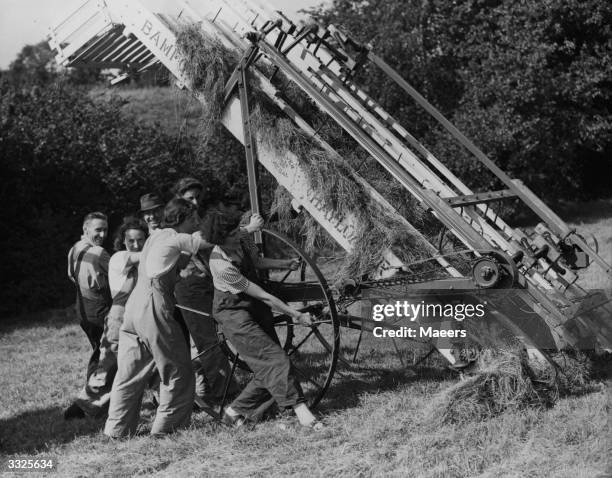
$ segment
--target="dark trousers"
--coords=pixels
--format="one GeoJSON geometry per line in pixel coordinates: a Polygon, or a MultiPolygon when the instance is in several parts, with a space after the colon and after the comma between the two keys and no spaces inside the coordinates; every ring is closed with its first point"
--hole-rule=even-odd
{"type": "Polygon", "coordinates": [[[103,334],[104,328],[87,320],[81,319],[80,325],[87,337],[93,350],[88,363],[87,370],[87,380],[94,372],[98,365],[100,354],[100,346],[101,338],[103,334]]]}
{"type": "MultiPolygon", "coordinates": [[[[187,311],[180,310],[198,354],[206,352],[193,362],[196,378],[196,395],[214,399],[222,399],[226,381],[230,375],[231,369],[227,358],[218,344],[216,326],[213,318],[187,311]]],[[[175,287],[175,294],[177,303],[212,315],[213,290],[212,281],[196,276],[190,276],[180,280],[175,287]]],[[[228,391],[230,395],[237,393],[238,387],[235,381],[231,380],[228,391]]]]}
{"type": "Polygon", "coordinates": [[[280,345],[274,329],[271,310],[264,304],[243,294],[237,295],[215,291],[213,311],[215,318],[221,325],[224,333],[241,357],[248,365],[255,375],[231,405],[234,410],[243,415],[250,416],[258,407],[272,397],[279,407],[287,408],[304,401],[299,383],[296,379],[292,365],[287,355],[280,345]]]}

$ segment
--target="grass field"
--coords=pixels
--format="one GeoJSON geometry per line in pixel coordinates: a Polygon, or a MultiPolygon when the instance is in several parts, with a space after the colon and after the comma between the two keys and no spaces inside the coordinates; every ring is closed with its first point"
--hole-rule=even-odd
{"type": "MultiPolygon", "coordinates": [[[[441,423],[438,397],[457,381],[457,376],[441,367],[441,361],[434,356],[416,368],[401,366],[393,353],[381,354],[372,340],[363,345],[359,363],[365,367],[347,371],[342,366],[318,411],[327,426],[323,432],[279,428],[274,420],[236,431],[218,426],[203,413],[195,414],[190,428],[167,438],[154,439],[146,435],[155,410],[149,401],[144,404],[140,434],[131,440],[109,441],[100,433],[104,420],[63,421],[62,412],[81,387],[90,348],[70,309],[49,311],[0,323],[0,457],[53,457],[58,463],[58,476],[74,476],[263,477],[306,476],[489,477],[557,477],[586,478],[612,476],[610,401],[612,380],[609,374],[599,392],[563,398],[552,408],[509,411],[494,418],[455,425],[441,423]],[[375,359],[377,367],[368,366],[375,359]]],[[[120,96],[130,101],[123,108],[147,122],[158,122],[172,133],[190,134],[195,130],[200,108],[189,96],[175,89],[151,88],[138,90],[118,90],[120,96]]],[[[603,202],[594,206],[570,209],[565,217],[577,217],[574,223],[580,230],[598,237],[601,255],[612,264],[612,201],[603,202]]],[[[594,265],[580,278],[582,287],[612,289],[612,282],[594,265]]],[[[108,95],[106,89],[92,92],[92,97],[108,95]]]]}
{"type": "MultiPolygon", "coordinates": [[[[204,413],[196,414],[189,429],[163,439],[152,439],[146,433],[154,412],[151,403],[144,403],[141,434],[130,440],[108,442],[100,432],[103,420],[63,421],[62,412],[82,384],[85,363],[88,356],[88,344],[68,308],[0,323],[0,376],[2,393],[0,400],[0,451],[4,457],[54,457],[58,464],[60,476],[254,476],[261,477],[304,476],[525,477],[584,477],[611,476],[610,392],[612,385],[609,375],[600,391],[561,399],[553,408],[545,410],[528,409],[504,413],[494,418],[453,425],[441,423],[436,398],[458,378],[436,365],[441,362],[432,359],[418,368],[400,367],[392,354],[379,360],[381,367],[353,371],[341,370],[318,410],[327,426],[323,432],[279,428],[274,420],[250,428],[232,431],[214,424],[204,413]]],[[[612,261],[612,217],[596,221],[581,221],[582,229],[598,236],[602,255],[612,261]]],[[[594,270],[585,277],[585,285],[608,288],[601,274],[594,270]]],[[[367,343],[360,363],[368,363],[367,343]]]]}
{"type": "Polygon", "coordinates": [[[187,90],[181,90],[176,87],[150,87],[133,89],[129,88],[95,88],[90,93],[90,97],[94,99],[106,99],[113,95],[119,96],[124,102],[123,111],[133,115],[141,121],[151,124],[158,123],[170,134],[193,134],[197,128],[202,109],[201,105],[187,90]]]}

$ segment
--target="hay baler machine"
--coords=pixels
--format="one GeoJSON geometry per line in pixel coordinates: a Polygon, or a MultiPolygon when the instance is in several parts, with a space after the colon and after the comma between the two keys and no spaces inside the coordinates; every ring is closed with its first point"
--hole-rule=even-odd
{"type": "MultiPolygon", "coordinates": [[[[147,3],[134,0],[89,0],[50,33],[50,43],[60,63],[69,67],[85,63],[137,72],[163,67],[175,77],[179,86],[192,90],[197,99],[206,100],[189,71],[186,53],[180,49],[176,39],[187,29],[198,32],[204,42],[234,53],[236,66],[225,82],[221,123],[244,145],[252,211],[259,212],[258,167],[263,166],[315,220],[348,255],[356,250],[366,227],[359,211],[339,210],[315,188],[300,154],[282,149],[253,121],[254,89],[262,96],[327,158],[341,158],[331,143],[289,103],[283,87],[289,84],[308,97],[326,119],[340,128],[437,221],[440,231],[437,241],[415,227],[377,190],[357,172],[356,164],[344,164],[342,171],[374,208],[371,213],[384,215],[405,232],[427,257],[408,263],[394,247],[382,247],[375,267],[366,274],[344,278],[330,288],[318,261],[278,232],[266,231],[256,239],[268,249],[302,258],[298,271],[272,274],[267,286],[285,300],[314,313],[317,319],[310,327],[294,325],[287,317],[279,316],[277,326],[286,349],[293,359],[312,403],[319,402],[329,385],[337,367],[354,367],[363,337],[382,325],[398,330],[416,321],[384,323],[372,320],[371,305],[407,299],[436,304],[452,303],[487,304],[487,319],[474,326],[474,337],[482,346],[502,331],[536,354],[546,356],[546,351],[565,347],[612,350],[611,302],[604,293],[586,290],[578,284],[580,275],[586,267],[600,267],[607,278],[612,277],[612,269],[598,254],[597,245],[570,228],[521,181],[510,178],[367,45],[360,44],[334,27],[298,26],[262,1],[214,0],[191,5],[181,1],[163,13],[154,13],[147,3]],[[474,192],[369,95],[355,80],[365,68],[378,68],[446,129],[504,188],[496,191],[474,192]],[[520,201],[542,221],[529,233],[510,225],[496,211],[496,203],[507,200],[520,201]]],[[[460,346],[446,339],[433,338],[419,341],[440,351],[452,366],[459,367],[466,363],[460,346]]],[[[402,358],[402,345],[410,340],[394,337],[378,341],[402,358]]],[[[447,320],[449,328],[462,326],[452,317],[447,320]]]]}

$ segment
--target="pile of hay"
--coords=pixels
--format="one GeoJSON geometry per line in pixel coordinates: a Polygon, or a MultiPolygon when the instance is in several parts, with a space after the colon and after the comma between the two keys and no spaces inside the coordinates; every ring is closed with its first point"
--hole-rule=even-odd
{"type": "MultiPolygon", "coordinates": [[[[427,249],[419,237],[414,235],[401,221],[391,215],[372,199],[352,173],[355,159],[328,152],[298,127],[263,94],[256,81],[250,77],[251,103],[251,120],[258,137],[281,158],[290,152],[297,156],[307,176],[310,186],[328,207],[342,217],[351,214],[355,215],[359,227],[355,250],[347,254],[335,280],[344,277],[361,277],[375,271],[383,259],[382,254],[387,249],[392,249],[403,262],[408,263],[425,258],[427,249]]],[[[236,53],[204,35],[198,25],[185,28],[177,37],[177,47],[183,57],[183,71],[192,83],[193,90],[202,96],[206,103],[204,112],[202,133],[204,143],[215,133],[223,108],[223,89],[239,59],[236,53]]],[[[297,227],[304,240],[305,247],[311,251],[322,246],[333,246],[317,222],[307,214],[297,227]]],[[[296,230],[295,220],[290,219],[290,201],[286,192],[278,191],[272,208],[282,220],[274,226],[286,232],[296,230]]],[[[313,120],[312,103],[294,84],[285,90],[289,104],[299,105],[298,111],[313,120]]],[[[424,212],[420,207],[413,207],[406,210],[408,222],[421,223],[424,212]]],[[[333,140],[333,134],[341,134],[337,128],[328,128],[328,140],[333,140]]],[[[438,269],[437,263],[425,265],[432,269],[438,269]]],[[[346,145],[346,137],[339,142],[346,145]]]]}
{"type": "Polygon", "coordinates": [[[598,388],[591,380],[590,360],[579,354],[569,355],[565,353],[558,353],[553,356],[556,367],[544,362],[527,361],[523,353],[516,350],[494,352],[488,351],[482,353],[478,361],[478,368],[475,373],[440,393],[430,408],[431,418],[444,423],[461,423],[493,417],[507,410],[519,410],[527,407],[546,408],[553,406],[560,397],[587,393],[598,388]]]}
{"type": "Polygon", "coordinates": [[[206,144],[217,131],[223,110],[224,88],[227,81],[239,60],[238,54],[228,50],[219,41],[205,41],[200,28],[195,25],[184,29],[179,34],[176,47],[181,53],[181,67],[184,73],[191,82],[192,91],[197,92],[204,101],[202,102],[201,133],[202,143],[206,144]]]}

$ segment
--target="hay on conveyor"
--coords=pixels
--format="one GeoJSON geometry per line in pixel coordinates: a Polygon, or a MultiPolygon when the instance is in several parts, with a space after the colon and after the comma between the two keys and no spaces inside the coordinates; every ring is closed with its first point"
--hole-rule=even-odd
{"type": "MultiPolygon", "coordinates": [[[[308,178],[309,184],[329,209],[333,210],[340,216],[354,215],[359,228],[353,250],[347,255],[336,279],[344,277],[361,277],[374,272],[383,260],[382,253],[391,248],[403,262],[408,263],[427,257],[427,249],[420,238],[412,233],[398,218],[391,215],[372,199],[360,182],[356,180],[352,172],[351,158],[343,159],[340,155],[328,152],[298,127],[263,94],[256,81],[250,78],[251,102],[251,120],[258,137],[277,153],[278,158],[285,157],[289,151],[297,157],[308,178]]],[[[239,60],[237,54],[203,34],[199,26],[188,26],[178,34],[177,47],[182,55],[184,72],[191,82],[193,90],[202,96],[206,103],[203,115],[203,142],[207,141],[216,131],[223,109],[223,91],[225,84],[239,60]]],[[[312,251],[318,243],[325,242],[326,235],[319,224],[306,214],[299,232],[305,236],[305,246],[312,251]]],[[[283,222],[275,226],[287,230],[293,228],[288,219],[289,201],[275,201],[274,208],[283,222]]],[[[313,106],[311,101],[298,88],[292,87],[287,90],[292,96],[289,103],[313,106]]],[[[408,212],[408,222],[412,219],[419,221],[423,211],[416,207],[408,212]]]]}
{"type": "Polygon", "coordinates": [[[553,406],[560,397],[587,393],[598,388],[590,379],[590,360],[579,354],[570,355],[565,353],[554,354],[553,359],[558,367],[554,367],[548,363],[531,360],[527,362],[524,354],[518,350],[507,351],[483,352],[478,360],[478,371],[440,393],[430,409],[433,418],[444,423],[461,423],[494,417],[507,410],[519,410],[527,407],[546,408],[553,406]]]}
{"type": "Polygon", "coordinates": [[[201,129],[202,141],[205,145],[211,137],[216,133],[223,110],[224,87],[239,60],[238,55],[234,52],[225,48],[220,42],[205,38],[202,34],[200,28],[194,25],[182,30],[177,38],[177,48],[181,53],[181,66],[185,74],[190,81],[192,90],[198,93],[204,99],[201,120],[201,129]]]}

